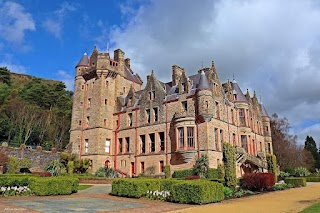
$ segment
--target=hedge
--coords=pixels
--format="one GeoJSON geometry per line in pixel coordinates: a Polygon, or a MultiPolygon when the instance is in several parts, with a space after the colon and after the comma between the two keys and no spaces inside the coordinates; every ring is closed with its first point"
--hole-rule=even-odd
{"type": "Polygon", "coordinates": [[[272,154],[267,154],[266,156],[268,167],[268,172],[273,173],[274,173],[275,177],[275,181],[277,181],[277,169],[276,156],[272,154]]]}
{"type": "Polygon", "coordinates": [[[295,187],[306,186],[306,178],[296,177],[292,177],[290,178],[286,178],[285,181],[286,184],[290,184],[294,186],[295,187]]]}
{"type": "Polygon", "coordinates": [[[32,192],[36,195],[40,196],[51,195],[64,195],[73,193],[78,191],[79,179],[71,177],[40,177],[29,175],[20,175],[22,176],[14,175],[5,175],[0,177],[0,187],[3,186],[7,187],[10,186],[28,186],[32,192]]]}
{"type": "Polygon", "coordinates": [[[245,174],[241,180],[241,186],[244,188],[254,191],[259,191],[268,190],[272,188],[274,186],[275,182],[275,177],[274,173],[248,173],[250,174],[245,174]]]}
{"type": "Polygon", "coordinates": [[[42,178],[36,177],[33,177],[29,178],[29,187],[34,194],[39,196],[56,195],[64,195],[71,194],[78,191],[77,190],[79,185],[79,179],[70,177],[50,177],[42,178]]]}
{"type": "Polygon", "coordinates": [[[135,179],[124,179],[120,178],[122,179],[115,179],[112,183],[112,189],[111,194],[119,196],[128,197],[139,198],[146,195],[147,191],[153,191],[160,190],[160,179],[137,178],[135,179]]]}
{"type": "Polygon", "coordinates": [[[236,171],[236,152],[235,147],[228,143],[224,143],[223,146],[223,159],[225,171],[225,185],[228,187],[232,188],[233,190],[235,189],[237,184],[236,171]]]}
{"type": "Polygon", "coordinates": [[[306,182],[320,182],[320,177],[306,177],[306,182]]]}
{"type": "Polygon", "coordinates": [[[187,169],[183,170],[179,170],[175,171],[174,172],[172,176],[174,178],[186,178],[184,177],[193,175],[193,170],[191,169],[187,169]]]}
{"type": "Polygon", "coordinates": [[[171,197],[174,202],[182,203],[195,204],[204,204],[209,203],[216,202],[220,201],[224,199],[223,184],[215,182],[213,182],[205,180],[193,180],[191,181],[179,181],[179,182],[172,185],[171,197]]]}

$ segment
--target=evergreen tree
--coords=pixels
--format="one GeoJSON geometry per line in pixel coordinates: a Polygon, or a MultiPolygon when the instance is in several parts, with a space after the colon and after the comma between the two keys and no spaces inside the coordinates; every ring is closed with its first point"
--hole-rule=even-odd
{"type": "Polygon", "coordinates": [[[315,166],[316,168],[320,168],[320,161],[319,163],[320,159],[320,156],[318,152],[318,149],[316,143],[313,138],[312,136],[307,136],[305,142],[304,150],[305,148],[305,150],[310,152],[312,155],[315,162],[315,166]]]}

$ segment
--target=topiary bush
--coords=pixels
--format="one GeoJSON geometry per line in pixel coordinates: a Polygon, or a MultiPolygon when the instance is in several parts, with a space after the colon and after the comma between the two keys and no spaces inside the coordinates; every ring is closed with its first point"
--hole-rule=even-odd
{"type": "Polygon", "coordinates": [[[193,168],[193,174],[201,177],[202,178],[207,178],[208,176],[209,164],[209,160],[207,155],[200,155],[202,156],[198,159],[197,159],[195,164],[193,168]]]}
{"type": "Polygon", "coordinates": [[[209,179],[215,179],[219,178],[218,169],[210,168],[209,167],[208,172],[206,178],[209,179]]]}
{"type": "Polygon", "coordinates": [[[219,164],[217,168],[217,178],[220,179],[224,179],[225,177],[225,172],[224,165],[220,164],[219,164]]]}
{"type": "Polygon", "coordinates": [[[194,171],[190,169],[186,169],[184,170],[178,170],[174,171],[173,175],[171,176],[174,178],[185,178],[186,176],[190,176],[194,174],[193,172],[194,171]]]}
{"type": "Polygon", "coordinates": [[[268,171],[269,173],[273,173],[275,176],[275,181],[277,181],[277,169],[276,156],[272,154],[267,154],[266,156],[268,167],[268,171]]]}
{"type": "Polygon", "coordinates": [[[275,177],[273,173],[251,173],[249,174],[245,174],[241,180],[241,187],[252,191],[258,191],[271,190],[275,183],[275,177]]]}
{"type": "Polygon", "coordinates": [[[286,184],[290,184],[295,187],[306,186],[306,178],[298,177],[292,177],[290,178],[286,178],[285,181],[286,184]]]}
{"type": "Polygon", "coordinates": [[[213,182],[205,180],[192,180],[190,181],[180,181],[177,183],[172,185],[172,190],[171,195],[174,202],[182,203],[195,204],[204,204],[209,203],[218,202],[224,199],[223,185],[221,183],[213,182]]]}
{"type": "Polygon", "coordinates": [[[155,191],[160,190],[160,179],[139,178],[129,179],[124,179],[120,178],[122,179],[115,179],[112,183],[112,187],[111,194],[113,195],[127,197],[139,198],[147,195],[147,191],[155,191]]]}
{"type": "Polygon", "coordinates": [[[171,178],[171,171],[169,163],[167,166],[166,164],[164,169],[165,175],[165,177],[166,179],[171,178]]]}
{"type": "Polygon", "coordinates": [[[228,187],[232,188],[233,190],[235,189],[237,184],[236,171],[236,152],[235,147],[234,147],[228,143],[224,143],[223,146],[223,157],[225,172],[225,185],[228,187]]]}
{"type": "Polygon", "coordinates": [[[114,178],[118,178],[119,176],[117,172],[112,168],[105,167],[101,167],[96,171],[95,176],[100,177],[114,178]]]}

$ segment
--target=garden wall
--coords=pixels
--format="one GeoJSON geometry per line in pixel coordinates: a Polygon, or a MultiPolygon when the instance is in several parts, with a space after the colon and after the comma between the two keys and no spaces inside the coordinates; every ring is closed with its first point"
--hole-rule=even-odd
{"type": "Polygon", "coordinates": [[[0,146],[0,152],[4,152],[5,153],[10,157],[12,156],[20,159],[24,157],[30,159],[32,163],[31,169],[32,168],[39,168],[43,169],[50,161],[56,160],[60,160],[60,153],[52,151],[36,150],[32,150],[20,148],[16,148],[3,146],[0,146]]]}

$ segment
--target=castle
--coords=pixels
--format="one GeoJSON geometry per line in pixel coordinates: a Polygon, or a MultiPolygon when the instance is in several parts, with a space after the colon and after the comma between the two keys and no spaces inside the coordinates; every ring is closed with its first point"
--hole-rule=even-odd
{"type": "Polygon", "coordinates": [[[84,54],[76,67],[76,71],[72,119],[68,149],[82,158],[90,159],[92,172],[103,166],[114,168],[118,173],[134,176],[150,171],[155,175],[164,175],[164,165],[170,165],[171,171],[192,168],[197,158],[204,154],[208,155],[210,168],[216,168],[222,161],[222,153],[223,143],[229,143],[236,147],[237,155],[236,165],[238,177],[248,172],[267,171],[266,154],[273,152],[270,128],[270,119],[263,105],[258,101],[256,93],[251,97],[248,91],[244,94],[235,80],[224,83],[220,82],[214,63],[208,68],[202,68],[195,75],[187,76],[185,69],[176,65],[172,65],[172,81],[167,83],[162,82],[157,79],[153,72],[147,78],[146,87],[142,89],[143,80],[131,70],[129,58],[125,59],[123,51],[119,49],[115,50],[113,60],[108,53],[100,53],[95,47],[90,57],[84,54]]]}

